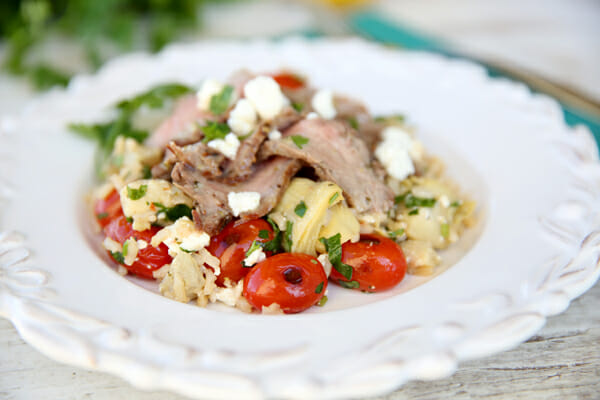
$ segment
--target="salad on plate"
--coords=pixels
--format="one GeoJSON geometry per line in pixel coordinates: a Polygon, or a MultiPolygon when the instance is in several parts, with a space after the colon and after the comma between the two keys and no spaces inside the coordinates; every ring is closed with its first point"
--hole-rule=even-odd
{"type": "Polygon", "coordinates": [[[329,283],[364,292],[386,291],[401,283],[406,274],[431,275],[442,260],[439,251],[453,244],[474,221],[475,204],[444,173],[444,163],[427,153],[402,115],[372,116],[363,103],[330,90],[313,88],[305,77],[286,71],[258,75],[242,69],[224,82],[206,78],[197,90],[181,84],[164,84],[115,105],[113,120],[92,125],[72,124],[71,130],[99,141],[96,164],[99,181],[88,197],[95,223],[103,236],[102,246],[118,266],[118,272],[156,280],[161,294],[181,302],[195,301],[199,307],[218,301],[246,312],[295,313],[326,304],[329,283]]]}

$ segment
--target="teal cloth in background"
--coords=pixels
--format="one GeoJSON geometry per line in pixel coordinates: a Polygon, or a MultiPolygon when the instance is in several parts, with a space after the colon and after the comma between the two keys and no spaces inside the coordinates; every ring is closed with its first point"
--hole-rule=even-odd
{"type": "MultiPolygon", "coordinates": [[[[455,53],[446,45],[440,41],[421,34],[413,29],[402,26],[397,22],[388,20],[379,14],[367,11],[354,14],[348,18],[348,22],[351,28],[360,35],[368,37],[379,42],[397,45],[407,49],[435,52],[450,57],[457,58],[470,59],[468,57],[455,53]]],[[[569,125],[584,124],[590,129],[596,140],[600,145],[600,118],[588,114],[580,110],[573,108],[561,103],[565,120],[569,125]]],[[[477,61],[473,60],[483,66],[487,71],[490,76],[501,76],[506,77],[506,75],[490,66],[477,61]]]]}

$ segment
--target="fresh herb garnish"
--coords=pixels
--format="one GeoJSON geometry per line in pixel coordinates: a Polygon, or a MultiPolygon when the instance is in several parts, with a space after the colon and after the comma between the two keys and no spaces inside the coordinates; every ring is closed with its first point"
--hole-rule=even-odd
{"type": "Polygon", "coordinates": [[[440,225],[440,230],[441,236],[445,239],[447,239],[449,236],[449,228],[450,228],[448,223],[444,223],[440,225]]]}
{"type": "Polygon", "coordinates": [[[262,248],[261,243],[258,241],[254,240],[251,245],[247,251],[245,255],[246,257],[250,256],[253,252],[261,248],[262,248]]]}
{"type": "Polygon", "coordinates": [[[230,127],[225,123],[221,123],[212,121],[208,121],[206,125],[200,128],[204,134],[204,137],[202,141],[204,144],[212,140],[225,138],[226,135],[231,132],[230,127]]]}
{"type": "Polygon", "coordinates": [[[268,239],[269,237],[269,231],[267,230],[260,230],[258,234],[258,237],[262,239],[268,239]]]}
{"type": "Polygon", "coordinates": [[[316,288],[315,291],[316,294],[320,294],[322,291],[324,286],[324,282],[323,281],[319,283],[316,288]]]}
{"type": "Polygon", "coordinates": [[[132,200],[138,200],[145,196],[146,195],[148,186],[145,183],[138,188],[132,188],[128,186],[127,187],[127,197],[132,200]]]}
{"type": "Polygon", "coordinates": [[[302,200],[295,208],[294,211],[297,216],[302,217],[305,215],[307,208],[306,203],[302,200]]]}
{"type": "Polygon", "coordinates": [[[401,229],[396,230],[388,233],[389,237],[393,239],[394,239],[403,235],[405,231],[402,227],[401,229]]]}
{"type": "Polygon", "coordinates": [[[400,114],[392,114],[394,115],[378,116],[373,119],[377,122],[384,122],[391,121],[404,122],[405,120],[405,116],[400,114]]]}
{"type": "Polygon", "coordinates": [[[347,120],[349,124],[353,129],[357,130],[359,129],[359,125],[357,119],[354,117],[348,117],[347,120]]]}
{"type": "MultiPolygon", "coordinates": [[[[267,222],[271,225],[274,233],[273,239],[269,241],[262,243],[262,248],[263,246],[264,251],[269,251],[273,253],[276,253],[280,251],[282,246],[282,234],[279,228],[275,222],[269,218],[267,218],[267,222]]],[[[260,238],[260,231],[259,236],[260,238]]]]}
{"type": "Polygon", "coordinates": [[[304,145],[306,145],[309,141],[309,139],[303,136],[299,135],[293,135],[292,134],[291,139],[296,146],[300,149],[302,149],[304,145]]]}
{"type": "Polygon", "coordinates": [[[395,197],[395,204],[404,204],[406,208],[421,207],[425,207],[429,208],[433,207],[436,203],[436,198],[426,198],[414,196],[410,191],[406,193],[395,197]]]}
{"type": "Polygon", "coordinates": [[[192,209],[187,205],[182,203],[176,205],[172,207],[165,207],[163,204],[156,202],[151,203],[157,208],[159,213],[164,212],[167,219],[171,221],[175,221],[183,217],[188,217],[190,220],[193,219],[192,213],[192,209]]]}
{"type": "Polygon", "coordinates": [[[211,113],[215,115],[220,115],[224,113],[228,109],[233,93],[234,88],[230,84],[223,87],[221,92],[212,96],[210,102],[209,108],[211,113]]]}
{"type": "Polygon", "coordinates": [[[124,264],[124,257],[122,253],[120,252],[111,252],[111,254],[114,259],[117,263],[124,264]]]}
{"type": "Polygon", "coordinates": [[[355,281],[349,281],[349,282],[341,280],[338,280],[338,282],[342,287],[350,289],[354,289],[359,288],[360,285],[359,282],[355,281]]]}
{"type": "Polygon", "coordinates": [[[131,217],[126,217],[126,221],[129,223],[133,223],[133,218],[131,217]]]}
{"type": "Polygon", "coordinates": [[[122,255],[125,257],[126,257],[128,253],[128,249],[130,242],[129,238],[128,240],[127,239],[123,244],[122,251],[122,255]]]}
{"type": "Polygon", "coordinates": [[[417,208],[415,208],[411,210],[408,213],[408,215],[412,216],[413,215],[418,215],[419,213],[419,209],[417,208]]]}
{"type": "Polygon", "coordinates": [[[329,260],[334,268],[343,275],[346,279],[351,280],[353,272],[353,268],[349,265],[345,264],[341,262],[342,251],[341,240],[341,234],[337,233],[329,238],[321,238],[319,239],[324,245],[328,254],[329,260]]]}
{"type": "Polygon", "coordinates": [[[328,299],[328,298],[325,294],[319,301],[317,304],[317,306],[322,307],[327,303],[328,299]]]}
{"type": "Polygon", "coordinates": [[[462,203],[461,201],[455,201],[451,203],[450,206],[451,207],[460,207],[462,203]]]}
{"type": "Polygon", "coordinates": [[[335,192],[330,198],[328,204],[331,206],[339,196],[339,192],[335,192]]]}
{"type": "Polygon", "coordinates": [[[120,101],[116,106],[116,108],[125,113],[132,114],[144,106],[154,109],[160,108],[164,106],[165,100],[174,99],[189,93],[193,92],[193,89],[184,85],[176,83],[169,83],[156,86],[132,98],[120,101]]]}
{"type": "Polygon", "coordinates": [[[282,239],[282,248],[283,248],[285,252],[291,252],[291,250],[293,243],[293,222],[292,222],[288,220],[286,223],[286,229],[282,239]]]}
{"type": "Polygon", "coordinates": [[[296,102],[292,102],[291,107],[299,113],[304,109],[304,104],[302,103],[296,102]]]}
{"type": "Polygon", "coordinates": [[[142,175],[143,179],[150,179],[152,178],[152,174],[150,166],[144,165],[142,171],[142,175]]]}

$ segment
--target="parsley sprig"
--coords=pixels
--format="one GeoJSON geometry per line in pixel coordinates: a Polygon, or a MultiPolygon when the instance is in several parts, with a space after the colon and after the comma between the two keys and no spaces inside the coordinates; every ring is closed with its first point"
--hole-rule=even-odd
{"type": "Polygon", "coordinates": [[[341,234],[337,233],[329,238],[321,238],[319,239],[324,245],[328,254],[329,260],[334,268],[345,278],[349,281],[352,279],[353,272],[353,268],[349,265],[342,263],[341,259],[342,253],[341,238],[341,234]]]}

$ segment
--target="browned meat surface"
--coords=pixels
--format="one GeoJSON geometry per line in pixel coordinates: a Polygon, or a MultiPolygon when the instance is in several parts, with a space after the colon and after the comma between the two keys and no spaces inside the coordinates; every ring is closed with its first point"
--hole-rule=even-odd
{"type": "Polygon", "coordinates": [[[198,109],[197,104],[197,100],[195,95],[188,95],[178,100],[170,117],[165,120],[152,134],[148,139],[147,143],[152,146],[157,147],[164,147],[170,142],[174,140],[181,140],[189,142],[192,137],[197,140],[198,133],[197,124],[202,125],[208,120],[214,119],[211,114],[198,109]]]}
{"type": "Polygon", "coordinates": [[[300,168],[300,161],[279,157],[275,157],[269,160],[256,164],[252,173],[246,181],[237,184],[233,184],[207,179],[200,171],[185,163],[179,162],[174,166],[172,173],[173,183],[182,190],[195,201],[194,221],[199,228],[211,235],[217,234],[232,217],[232,212],[228,204],[227,196],[229,192],[259,192],[261,196],[260,204],[258,208],[250,212],[244,213],[240,217],[247,220],[264,216],[277,204],[288,185],[290,180],[300,168]]]}
{"type": "Polygon", "coordinates": [[[385,212],[393,205],[393,194],[383,181],[379,180],[370,166],[370,154],[364,142],[353,134],[344,124],[338,121],[330,121],[318,119],[300,121],[285,132],[281,140],[266,141],[260,150],[259,159],[265,159],[274,155],[300,160],[305,164],[313,168],[315,172],[321,179],[330,180],[336,183],[344,190],[348,203],[360,212],[385,212]],[[300,147],[292,140],[294,136],[301,136],[309,141],[300,147]]]}
{"type": "Polygon", "coordinates": [[[380,140],[380,132],[383,127],[383,125],[374,121],[365,105],[363,103],[351,98],[343,96],[335,96],[335,103],[337,114],[336,119],[347,122],[351,119],[355,121],[358,125],[358,133],[360,137],[366,144],[370,152],[373,152],[377,144],[380,140]]]}
{"type": "Polygon", "coordinates": [[[222,167],[226,159],[224,155],[216,150],[209,147],[204,143],[200,141],[184,146],[179,146],[173,142],[168,145],[168,149],[174,154],[176,160],[187,164],[193,167],[197,170],[204,176],[208,178],[219,178],[222,174],[222,167]]]}

